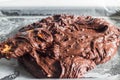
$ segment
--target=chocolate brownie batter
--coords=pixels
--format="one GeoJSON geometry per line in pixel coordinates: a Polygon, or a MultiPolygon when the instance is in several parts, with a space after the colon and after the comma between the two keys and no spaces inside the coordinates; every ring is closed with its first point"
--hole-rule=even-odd
{"type": "Polygon", "coordinates": [[[110,24],[104,20],[103,19],[93,18],[89,16],[85,17],[86,16],[82,16],[62,15],[55,15],[51,17],[48,17],[30,25],[24,27],[20,29],[16,35],[1,43],[0,46],[0,57],[11,58],[17,58],[19,61],[21,63],[26,67],[28,71],[36,77],[41,78],[79,78],[83,76],[83,74],[92,69],[97,65],[103,63],[104,63],[112,58],[116,52],[119,45],[120,39],[119,34],[120,36],[120,29],[110,24]]]}

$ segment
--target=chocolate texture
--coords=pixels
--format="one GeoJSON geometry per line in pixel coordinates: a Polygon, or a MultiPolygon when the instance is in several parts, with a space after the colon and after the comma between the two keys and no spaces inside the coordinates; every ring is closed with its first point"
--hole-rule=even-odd
{"type": "Polygon", "coordinates": [[[14,58],[18,59],[19,62],[33,75],[38,78],[78,78],[82,77],[85,73],[94,68],[96,65],[104,63],[111,59],[115,54],[119,45],[120,41],[120,36],[119,38],[120,33],[120,29],[116,26],[112,25],[103,19],[95,18],[93,18],[89,16],[78,16],[68,15],[62,14],[64,15],[56,15],[49,17],[46,18],[34,23],[24,27],[20,29],[16,35],[10,38],[5,41],[0,43],[0,57],[9,59],[10,58],[14,58]]]}

